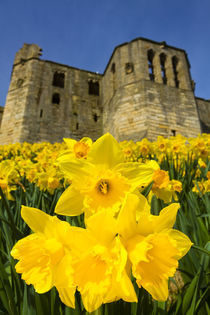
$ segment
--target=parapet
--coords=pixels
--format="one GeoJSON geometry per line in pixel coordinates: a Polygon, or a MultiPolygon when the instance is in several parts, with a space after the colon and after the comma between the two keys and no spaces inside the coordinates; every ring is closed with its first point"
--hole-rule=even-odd
{"type": "Polygon", "coordinates": [[[27,44],[25,43],[21,49],[17,52],[15,56],[14,65],[16,65],[17,64],[33,58],[39,59],[42,54],[42,49],[36,44],[27,44]]]}

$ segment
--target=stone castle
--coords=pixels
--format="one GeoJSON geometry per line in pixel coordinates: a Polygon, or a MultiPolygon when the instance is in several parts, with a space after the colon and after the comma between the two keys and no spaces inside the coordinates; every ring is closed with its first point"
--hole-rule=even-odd
{"type": "Polygon", "coordinates": [[[46,60],[40,59],[42,49],[36,44],[26,44],[16,53],[5,107],[0,109],[1,123],[0,144],[6,144],[26,141],[31,143],[44,141],[55,142],[61,142],[64,137],[71,137],[77,139],[88,136],[95,140],[105,132],[109,132],[119,140],[130,139],[135,141],[146,137],[151,140],[155,140],[159,134],[166,137],[180,133],[188,137],[196,137],[200,132],[210,132],[210,100],[195,97],[194,90],[194,83],[191,78],[190,67],[186,52],[182,49],[170,46],[163,42],[157,42],[143,38],[137,38],[128,43],[121,44],[115,48],[103,74],[88,71],[46,60]]]}

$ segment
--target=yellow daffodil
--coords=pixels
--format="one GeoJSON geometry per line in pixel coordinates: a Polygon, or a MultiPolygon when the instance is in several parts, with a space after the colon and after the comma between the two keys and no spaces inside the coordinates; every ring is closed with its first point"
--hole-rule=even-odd
{"type": "Polygon", "coordinates": [[[28,285],[32,284],[37,293],[45,293],[55,286],[63,303],[74,308],[74,295],[76,287],[81,294],[84,305],[87,311],[91,312],[97,309],[102,304],[122,299],[128,302],[137,302],[136,294],[131,281],[126,271],[127,259],[127,253],[117,233],[117,221],[104,210],[89,219],[86,229],[71,227],[67,222],[61,221],[57,218],[49,215],[37,209],[23,206],[21,213],[24,220],[30,226],[34,233],[18,241],[11,251],[11,255],[20,261],[16,265],[16,271],[22,274],[22,278],[28,285]]]}
{"type": "Polygon", "coordinates": [[[151,203],[152,196],[154,195],[158,198],[162,200],[166,203],[168,203],[172,201],[172,197],[174,200],[178,200],[176,193],[177,192],[181,192],[182,190],[182,184],[180,181],[176,180],[170,180],[169,176],[167,171],[162,170],[158,170],[154,172],[153,178],[154,184],[153,182],[152,188],[149,194],[148,199],[151,203]]]}
{"type": "Polygon", "coordinates": [[[75,271],[74,276],[74,281],[77,285],[77,289],[81,294],[83,303],[87,311],[90,312],[94,311],[104,303],[112,302],[117,300],[122,299],[128,302],[137,302],[136,294],[131,281],[126,272],[127,257],[127,253],[117,234],[117,221],[104,210],[91,217],[88,221],[87,225],[87,229],[81,229],[76,231],[74,244],[72,244],[72,252],[75,258],[73,267],[75,271]]]}
{"type": "Polygon", "coordinates": [[[14,190],[16,190],[16,185],[18,181],[20,176],[16,170],[14,161],[12,160],[4,160],[0,162],[0,186],[3,192],[9,201],[10,200],[14,200],[14,199],[10,192],[14,190]]]}
{"type": "Polygon", "coordinates": [[[198,160],[198,166],[199,164],[200,168],[204,168],[205,170],[206,166],[206,164],[200,157],[198,160]]]}
{"type": "Polygon", "coordinates": [[[146,157],[150,152],[151,154],[151,144],[148,139],[144,138],[139,142],[137,142],[138,150],[138,155],[143,155],[141,156],[146,157]]]}
{"type": "Polygon", "coordinates": [[[137,161],[138,156],[137,153],[137,146],[132,140],[128,141],[125,140],[125,141],[120,142],[120,145],[122,149],[125,159],[126,162],[130,162],[133,161],[131,162],[137,161]]]}
{"type": "Polygon", "coordinates": [[[118,142],[109,134],[105,134],[94,143],[86,159],[69,160],[68,156],[63,155],[59,159],[60,168],[72,181],[71,185],[61,196],[57,204],[55,211],[56,213],[71,216],[78,215],[85,211],[87,216],[89,216],[103,209],[110,209],[114,215],[119,211],[119,208],[127,194],[135,189],[139,186],[146,183],[148,184],[152,179],[154,171],[160,167],[154,160],[144,164],[136,162],[124,162],[124,155],[118,142]]]}
{"type": "Polygon", "coordinates": [[[194,188],[193,186],[192,191],[200,194],[204,194],[210,192],[210,179],[206,180],[201,179],[203,180],[199,182],[194,182],[194,188]]]}
{"type": "Polygon", "coordinates": [[[38,293],[44,293],[50,290],[54,286],[56,286],[59,292],[62,301],[70,307],[74,307],[74,295],[76,287],[73,283],[73,270],[71,266],[71,253],[68,241],[71,228],[68,223],[60,220],[57,217],[48,215],[40,210],[23,206],[21,212],[22,217],[30,227],[34,233],[18,241],[12,249],[11,254],[14,258],[19,260],[15,267],[17,272],[22,274],[22,279],[28,284],[32,284],[38,293]],[[62,271],[66,265],[68,263],[68,275],[63,275],[62,271]]]}
{"type": "Polygon", "coordinates": [[[173,277],[178,266],[178,260],[188,252],[192,244],[188,237],[186,235],[179,231],[172,229],[175,222],[176,216],[179,206],[179,204],[173,204],[163,209],[158,216],[151,215],[145,205],[147,203],[146,198],[140,202],[136,195],[130,194],[127,199],[118,217],[118,232],[128,253],[128,256],[132,266],[132,272],[139,287],[143,287],[151,294],[153,298],[159,301],[165,301],[168,296],[168,278],[173,277]],[[137,222],[136,215],[137,210],[138,212],[138,220],[137,222]],[[143,207],[144,210],[140,211],[143,207]]]}
{"type": "Polygon", "coordinates": [[[86,158],[90,149],[92,145],[92,140],[88,137],[84,137],[79,141],[77,141],[73,139],[67,138],[65,138],[63,139],[65,143],[67,146],[67,150],[62,151],[61,154],[67,154],[70,159],[73,158],[78,158],[78,159],[82,158],[86,158]]]}
{"type": "Polygon", "coordinates": [[[154,173],[153,178],[152,178],[154,182],[153,185],[153,189],[159,188],[158,189],[166,188],[168,185],[170,180],[169,177],[168,172],[163,170],[156,170],[154,173]]]}

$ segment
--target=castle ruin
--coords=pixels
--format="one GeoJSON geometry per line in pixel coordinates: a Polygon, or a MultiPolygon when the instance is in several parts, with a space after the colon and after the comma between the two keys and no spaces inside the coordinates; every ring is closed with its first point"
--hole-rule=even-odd
{"type": "Polygon", "coordinates": [[[88,71],[46,60],[40,59],[41,53],[40,47],[35,44],[25,44],[16,54],[13,67],[9,89],[4,109],[0,110],[1,125],[0,138],[0,144],[6,144],[26,141],[31,143],[44,141],[55,142],[61,142],[64,137],[70,137],[76,139],[88,136],[95,140],[105,132],[109,132],[119,140],[131,139],[136,141],[146,137],[150,140],[155,140],[159,134],[166,137],[180,133],[188,137],[196,137],[200,132],[210,132],[210,100],[194,97],[194,83],[191,78],[190,71],[190,65],[185,51],[168,45],[164,42],[157,42],[143,38],[138,38],[118,46],[114,50],[103,74],[88,71]]]}

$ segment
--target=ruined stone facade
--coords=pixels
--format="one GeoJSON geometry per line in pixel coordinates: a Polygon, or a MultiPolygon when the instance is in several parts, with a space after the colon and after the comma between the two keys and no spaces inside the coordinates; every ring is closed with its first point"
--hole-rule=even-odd
{"type": "Polygon", "coordinates": [[[71,137],[77,139],[88,136],[95,140],[105,132],[110,132],[119,140],[129,139],[138,140],[145,137],[153,141],[158,135],[169,136],[180,133],[186,136],[193,137],[202,132],[208,132],[210,125],[209,111],[210,107],[210,101],[196,98],[194,94],[194,87],[191,79],[189,61],[184,50],[169,46],[164,42],[156,42],[142,38],[138,38],[128,43],[125,43],[115,48],[106,68],[103,74],[87,71],[45,60],[40,59],[41,49],[35,44],[25,44],[16,54],[12,72],[10,85],[2,118],[0,140],[1,144],[20,142],[38,142],[42,141],[59,142],[65,137],[71,137]]]}

